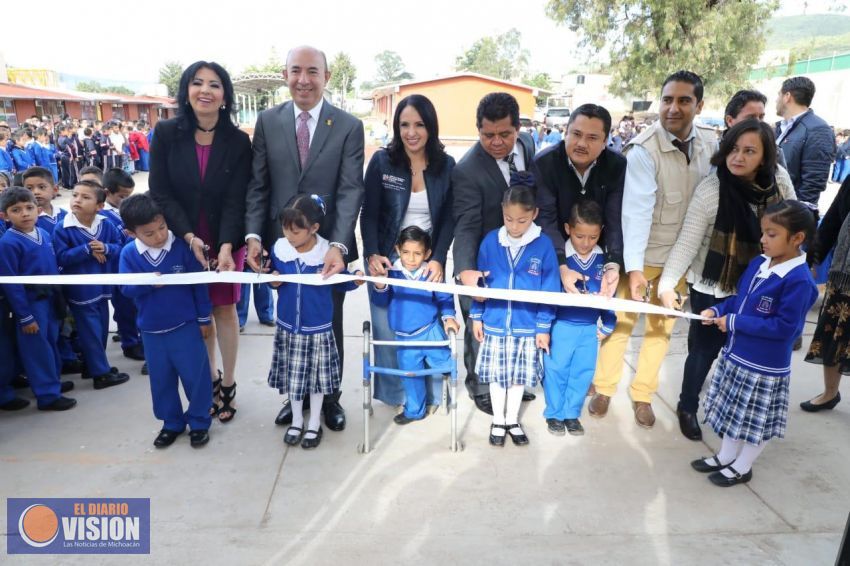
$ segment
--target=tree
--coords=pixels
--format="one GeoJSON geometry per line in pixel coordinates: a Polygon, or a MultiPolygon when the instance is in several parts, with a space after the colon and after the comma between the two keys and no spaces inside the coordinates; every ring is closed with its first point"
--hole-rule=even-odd
{"type": "Polygon", "coordinates": [[[511,80],[522,76],[527,67],[529,54],[527,50],[521,47],[522,38],[521,34],[515,27],[498,36],[481,38],[474,42],[471,48],[456,58],[456,70],[475,72],[507,80],[511,80]]]}
{"type": "Polygon", "coordinates": [[[134,91],[124,86],[119,85],[103,86],[97,81],[84,81],[77,83],[76,88],[78,91],[95,93],[110,93],[130,95],[135,95],[134,91]]]}
{"type": "Polygon", "coordinates": [[[614,95],[641,95],[658,91],[665,77],[676,70],[687,69],[698,73],[703,79],[707,90],[717,96],[727,96],[746,85],[749,69],[758,59],[765,45],[765,24],[778,6],[778,0],[742,0],[732,1],[710,0],[548,0],[546,16],[580,34],[580,46],[594,53],[607,49],[612,73],[611,90],[614,95]]]}
{"type": "Polygon", "coordinates": [[[344,100],[345,95],[353,91],[353,83],[356,78],[356,69],[351,60],[349,55],[344,52],[339,52],[330,64],[331,77],[329,83],[330,88],[339,94],[342,100],[344,100]]]}
{"type": "Polygon", "coordinates": [[[376,55],[374,58],[377,66],[377,72],[374,84],[383,84],[405,80],[413,79],[413,75],[405,70],[405,66],[399,54],[393,51],[385,50],[376,55]]]}
{"type": "Polygon", "coordinates": [[[254,64],[250,65],[244,69],[243,73],[266,73],[281,74],[284,68],[285,64],[281,61],[276,49],[273,46],[270,50],[267,60],[262,64],[254,64]]]}
{"type": "MultiPolygon", "coordinates": [[[[524,84],[546,90],[551,90],[551,78],[549,74],[545,72],[541,72],[534,75],[526,77],[523,81],[524,84]]],[[[536,97],[536,105],[543,105],[547,99],[546,95],[541,93],[540,95],[536,97]]]]}
{"type": "Polygon", "coordinates": [[[178,91],[179,83],[183,70],[183,66],[180,62],[170,61],[160,68],[159,73],[159,81],[167,87],[168,95],[171,97],[175,97],[178,91]]]}

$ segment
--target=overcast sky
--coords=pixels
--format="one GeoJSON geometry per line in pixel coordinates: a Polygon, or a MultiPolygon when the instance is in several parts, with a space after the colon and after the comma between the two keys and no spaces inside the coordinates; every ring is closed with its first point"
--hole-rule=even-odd
{"type": "MultiPolygon", "coordinates": [[[[158,82],[158,69],[169,59],[186,64],[199,59],[216,60],[237,73],[249,64],[265,62],[273,46],[283,58],[290,47],[308,42],[326,51],[330,58],[338,51],[349,52],[358,71],[358,81],[371,79],[375,73],[374,55],[387,48],[399,52],[409,71],[420,79],[452,71],[455,58],[482,36],[498,34],[516,26],[522,34],[524,47],[529,50],[531,71],[548,71],[554,78],[580,65],[573,51],[577,36],[564,27],[556,25],[544,15],[546,0],[371,0],[367,2],[320,0],[302,4],[266,0],[212,1],[149,0],[123,4],[110,0],[85,0],[70,11],[67,0],[41,0],[38,4],[40,14],[51,14],[50,24],[61,21],[67,39],[58,44],[51,34],[36,33],[29,41],[11,41],[13,28],[7,26],[0,48],[8,66],[51,69],[67,74],[146,83],[158,82]],[[297,12],[314,17],[317,21],[299,21],[297,12]]],[[[4,0],[6,22],[32,22],[33,3],[4,0]]],[[[800,13],[802,2],[783,0],[782,14],[800,13]]],[[[816,13],[835,0],[809,0],[809,13],[816,13]]]]}

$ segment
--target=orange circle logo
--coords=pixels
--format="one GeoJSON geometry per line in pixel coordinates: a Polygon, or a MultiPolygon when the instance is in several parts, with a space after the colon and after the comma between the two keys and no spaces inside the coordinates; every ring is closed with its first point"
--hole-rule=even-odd
{"type": "Polygon", "coordinates": [[[50,508],[42,504],[36,504],[30,506],[24,510],[19,519],[19,531],[24,541],[31,546],[36,547],[43,547],[48,545],[53,542],[57,535],[59,530],[59,522],[56,513],[50,508]]]}

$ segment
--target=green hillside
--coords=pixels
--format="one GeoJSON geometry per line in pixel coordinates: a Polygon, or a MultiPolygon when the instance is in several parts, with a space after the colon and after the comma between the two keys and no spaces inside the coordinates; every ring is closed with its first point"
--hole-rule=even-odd
{"type": "Polygon", "coordinates": [[[812,57],[829,56],[835,53],[850,52],[850,16],[838,14],[818,14],[814,15],[779,17],[771,19],[767,25],[767,49],[792,49],[803,52],[802,54],[812,57]]]}

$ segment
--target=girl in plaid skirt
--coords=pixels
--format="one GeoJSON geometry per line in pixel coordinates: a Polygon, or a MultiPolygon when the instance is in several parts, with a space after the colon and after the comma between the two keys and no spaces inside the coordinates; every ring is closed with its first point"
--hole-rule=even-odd
{"type": "MultiPolygon", "coordinates": [[[[330,394],[339,387],[341,375],[339,356],[332,330],[333,306],[332,289],[351,291],[363,281],[324,286],[276,282],[269,283],[278,293],[275,339],[273,357],[268,379],[269,385],[288,395],[292,408],[292,423],[285,434],[284,441],[287,445],[299,444],[306,449],[318,447],[323,433],[320,424],[320,414],[324,395],[330,394]],[[306,432],[304,432],[303,400],[309,395],[311,410],[306,432]]],[[[324,203],[317,195],[302,195],[293,198],[281,214],[280,218],[284,237],[277,240],[272,249],[271,260],[274,274],[321,274],[325,256],[329,248],[328,241],[317,234],[326,211],[324,203]]]]}
{"type": "Polygon", "coordinates": [[[764,253],[749,264],[737,284],[738,294],[699,314],[708,318],[703,324],[714,324],[728,336],[705,400],[705,420],[722,438],[721,449],[716,455],[694,461],[690,464],[698,471],[706,473],[713,484],[726,487],[751,481],[753,463],[771,438],[784,438],[787,418],[791,354],[794,339],[801,334],[806,314],[819,295],[800,247],[814,234],[815,222],[812,212],[798,201],[788,200],[767,207],[761,221],[761,243],[764,253]]]}
{"type": "MultiPolygon", "coordinates": [[[[504,300],[489,299],[483,302],[473,301],[469,316],[476,340],[482,342],[476,364],[476,371],[480,382],[489,384],[493,413],[489,441],[492,446],[503,446],[508,434],[515,445],[527,445],[529,440],[518,422],[518,414],[525,386],[534,387],[542,374],[542,365],[538,350],[549,352],[550,328],[556,311],[553,306],[504,300]]],[[[502,203],[504,226],[487,234],[480,245],[477,264],[485,286],[508,289],[560,292],[559,268],[552,242],[533,221],[538,214],[533,177],[526,172],[512,175],[510,188],[505,192],[502,203]]]]}

